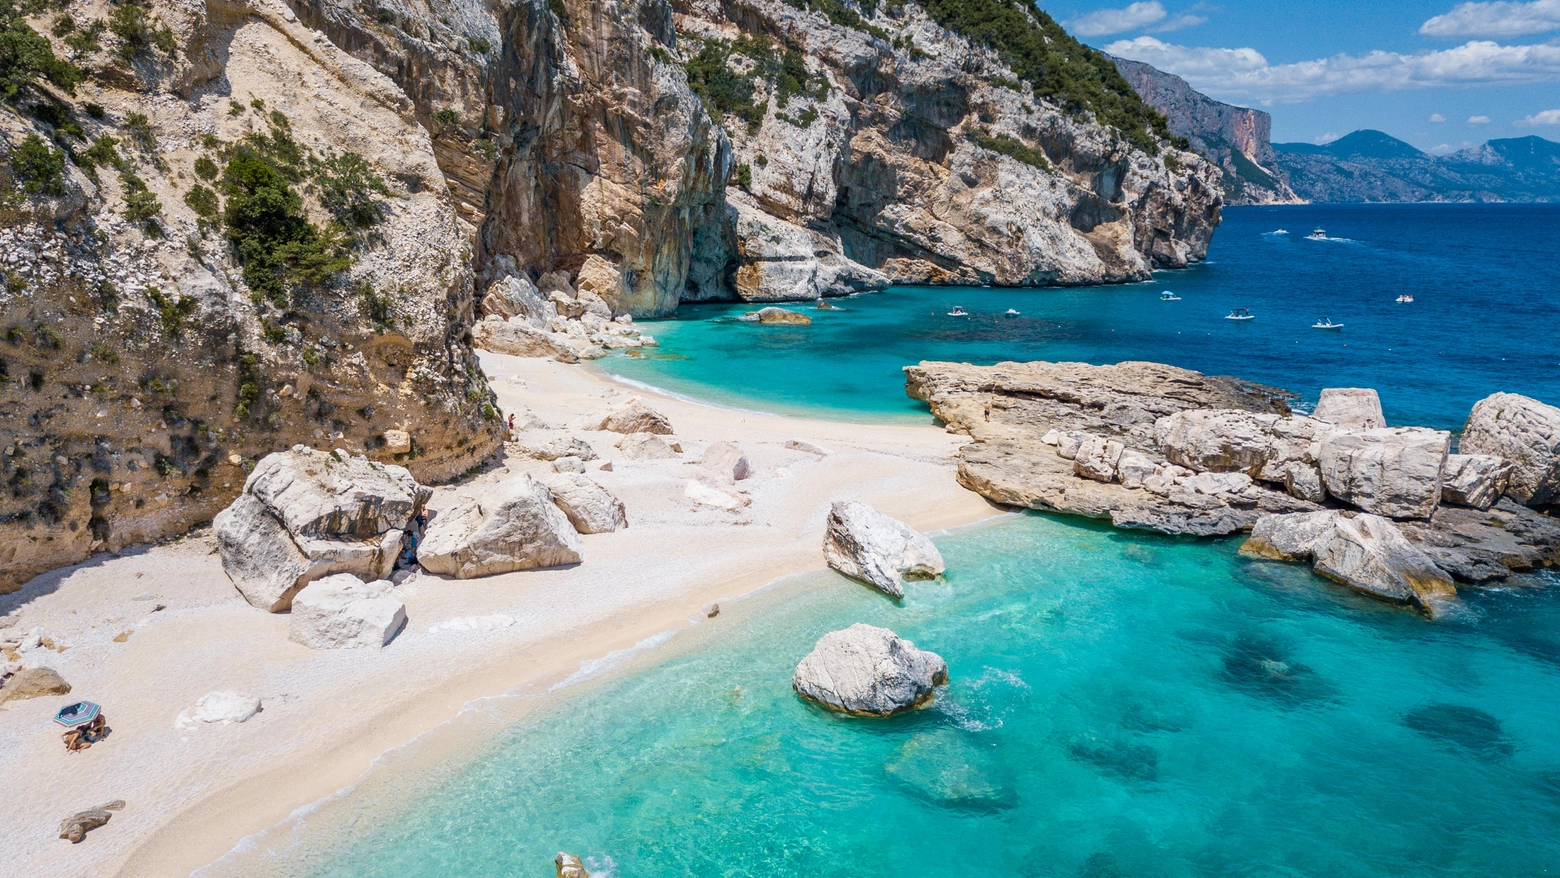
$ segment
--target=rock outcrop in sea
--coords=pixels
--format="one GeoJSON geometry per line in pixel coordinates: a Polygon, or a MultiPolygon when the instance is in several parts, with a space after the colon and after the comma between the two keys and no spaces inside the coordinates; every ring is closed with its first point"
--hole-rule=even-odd
{"type": "Polygon", "coordinates": [[[948,681],[948,666],[940,656],[917,648],[887,629],[857,623],[846,629],[825,634],[797,667],[793,676],[793,688],[802,696],[828,709],[859,716],[888,716],[928,705],[933,701],[935,687],[948,681]]]}
{"type": "Polygon", "coordinates": [[[944,573],[945,568],[942,557],[931,540],[899,521],[889,517],[863,503],[851,501],[833,502],[827,521],[823,547],[824,558],[830,567],[850,577],[866,583],[894,598],[904,598],[904,580],[929,579],[944,573]]]}
{"type": "Polygon", "coordinates": [[[1249,551],[1263,557],[1313,561],[1318,571],[1363,591],[1436,611],[1454,595],[1453,581],[1481,583],[1560,563],[1560,524],[1540,511],[1555,504],[1556,449],[1560,449],[1560,411],[1529,398],[1500,393],[1476,404],[1462,439],[1462,454],[1450,454],[1450,433],[1422,428],[1385,426],[1378,397],[1369,389],[1328,389],[1311,417],[1293,415],[1281,390],[1157,364],[1004,363],[989,367],[927,362],[906,368],[908,395],[926,402],[951,431],[968,433],[973,441],[960,450],[959,482],[998,503],[1109,520],[1116,526],[1206,537],[1255,530],[1249,551]]]}

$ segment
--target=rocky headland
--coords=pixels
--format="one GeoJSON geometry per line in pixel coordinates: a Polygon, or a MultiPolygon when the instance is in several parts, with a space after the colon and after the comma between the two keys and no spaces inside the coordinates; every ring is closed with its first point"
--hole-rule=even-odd
{"type": "Polygon", "coordinates": [[[1115,526],[1202,537],[1254,531],[1250,555],[1312,562],[1319,572],[1371,594],[1439,611],[1454,592],[1453,581],[1478,586],[1560,562],[1560,523],[1550,517],[1560,485],[1560,410],[1519,395],[1497,394],[1474,406],[1455,454],[1449,431],[1387,426],[1374,390],[1325,389],[1315,411],[1305,417],[1289,410],[1290,395],[1277,389],[1158,364],[1004,363],[989,367],[928,362],[906,368],[908,395],[925,402],[950,431],[969,434],[972,441],[960,451],[959,483],[997,503],[1108,520],[1115,526]]]}

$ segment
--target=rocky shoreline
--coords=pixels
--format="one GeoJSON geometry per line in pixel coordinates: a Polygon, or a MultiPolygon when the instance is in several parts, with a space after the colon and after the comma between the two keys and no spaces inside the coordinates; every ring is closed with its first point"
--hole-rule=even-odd
{"type": "Polygon", "coordinates": [[[1499,393],[1475,405],[1455,454],[1449,431],[1387,426],[1373,389],[1328,389],[1310,417],[1290,411],[1291,394],[1263,385],[1156,364],[1004,363],[993,366],[925,362],[905,368],[909,396],[927,403],[948,430],[972,437],[959,454],[958,482],[996,503],[1110,521],[1115,526],[1177,535],[1218,536],[1255,531],[1265,549],[1248,542],[1256,556],[1313,562],[1318,572],[1379,597],[1440,612],[1458,585],[1490,585],[1517,574],[1560,564],[1560,524],[1549,516],[1560,482],[1560,410],[1521,396],[1499,393]],[[1276,547],[1271,534],[1298,529],[1305,533],[1276,547]]]}

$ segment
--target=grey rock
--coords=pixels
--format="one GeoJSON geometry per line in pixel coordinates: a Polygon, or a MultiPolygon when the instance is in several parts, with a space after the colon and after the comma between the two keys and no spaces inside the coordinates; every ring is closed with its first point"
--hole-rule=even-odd
{"type": "Polygon", "coordinates": [[[1382,428],[1368,431],[1335,435],[1322,441],[1318,461],[1322,482],[1329,495],[1366,511],[1394,518],[1429,518],[1439,505],[1450,437],[1448,432],[1421,428],[1382,428]]]}
{"type": "Polygon", "coordinates": [[[431,491],[418,484],[404,467],[370,461],[341,451],[322,452],[298,444],[288,451],[269,454],[256,465],[243,490],[257,499],[295,536],[372,538],[393,529],[404,529],[411,517],[431,495],[431,491]]]}
{"type": "Polygon", "coordinates": [[[1404,522],[1400,525],[1406,537],[1459,581],[1474,583],[1498,582],[1515,571],[1527,571],[1560,566],[1560,519],[1546,516],[1504,497],[1487,510],[1443,505],[1429,522],[1404,522]]]}
{"type": "Polygon", "coordinates": [[[289,639],[313,649],[360,648],[380,648],[389,643],[406,623],[405,605],[393,596],[392,583],[382,580],[367,583],[351,574],[337,574],[319,580],[303,588],[293,600],[289,624],[289,639]]]}
{"type": "Polygon", "coordinates": [[[674,458],[681,453],[681,445],[665,440],[659,435],[648,433],[635,433],[624,436],[615,446],[630,460],[657,460],[674,458]]]}
{"type": "Polygon", "coordinates": [[[464,579],[526,569],[573,564],[581,561],[582,546],[573,526],[547,490],[525,474],[505,481],[490,499],[460,499],[430,520],[419,548],[419,561],[426,571],[464,579]]]}
{"type": "Polygon", "coordinates": [[[558,315],[557,308],[527,277],[510,275],[491,285],[480,303],[483,316],[496,316],[504,320],[519,317],[525,320],[535,328],[545,330],[558,315]]]}
{"type": "Polygon", "coordinates": [[[1460,453],[1498,456],[1514,464],[1507,492],[1517,502],[1534,507],[1560,504],[1560,409],[1521,395],[1497,392],[1474,405],[1464,429],[1459,446],[1460,453]]]}
{"type": "Polygon", "coordinates": [[[599,484],[584,475],[558,473],[538,477],[537,481],[548,489],[554,502],[565,514],[578,533],[585,534],[613,532],[628,526],[624,504],[599,484]]]}
{"type": "Polygon", "coordinates": [[[573,436],[527,432],[509,447],[519,455],[539,460],[554,461],[567,457],[573,457],[583,461],[595,460],[597,456],[590,444],[584,440],[573,436]]]}
{"type": "Polygon", "coordinates": [[[860,716],[888,716],[931,704],[936,686],[948,682],[947,664],[937,654],[918,649],[889,630],[863,624],[856,624],[846,629],[825,634],[797,667],[793,677],[793,688],[802,696],[832,710],[860,716]]]}
{"type": "Polygon", "coordinates": [[[1321,391],[1319,402],[1310,417],[1344,428],[1366,430],[1377,429],[1387,426],[1377,391],[1369,388],[1328,388],[1321,391]]]}
{"type": "Polygon", "coordinates": [[[661,435],[670,435],[674,433],[670,420],[664,415],[653,409],[638,397],[634,397],[609,413],[596,425],[595,429],[623,434],[646,433],[661,435]]]}
{"type": "Polygon", "coordinates": [[[1349,516],[1332,510],[1310,514],[1270,516],[1260,519],[1240,552],[1249,556],[1296,561],[1311,560],[1315,571],[1364,593],[1391,601],[1418,605],[1433,616],[1439,615],[1456,597],[1454,582],[1430,557],[1410,543],[1396,524],[1380,516],[1368,514],[1349,516]]]}
{"type": "Polygon", "coordinates": [[[68,694],[72,687],[54,669],[45,667],[31,667],[18,670],[8,678],[0,688],[0,704],[13,700],[18,701],[40,697],[62,695],[68,694]]]}
{"type": "Polygon", "coordinates": [[[700,464],[702,468],[724,480],[733,482],[748,479],[753,473],[751,463],[739,447],[729,442],[715,442],[708,446],[701,458],[700,464]]]}
{"type": "Polygon", "coordinates": [[[577,363],[582,358],[578,348],[565,336],[538,328],[523,320],[500,321],[494,318],[476,322],[472,328],[473,343],[476,347],[496,353],[529,358],[550,358],[563,363],[577,363]]]}
{"type": "Polygon", "coordinates": [[[1084,437],[1074,455],[1074,472],[1085,478],[1108,483],[1116,480],[1118,462],[1124,450],[1122,443],[1097,436],[1089,435],[1084,437]]]}
{"type": "Polygon", "coordinates": [[[126,803],[122,800],[115,800],[99,807],[78,812],[63,820],[60,827],[59,838],[69,840],[74,844],[82,841],[88,831],[104,825],[111,819],[112,812],[122,810],[126,803]]]}
{"type": "Polygon", "coordinates": [[[776,307],[766,307],[757,311],[748,313],[736,318],[740,321],[769,325],[810,325],[812,321],[810,317],[798,312],[776,307]]]}
{"type": "Polygon", "coordinates": [[[1442,490],[1442,502],[1453,505],[1487,509],[1506,493],[1514,466],[1502,458],[1491,455],[1467,454],[1449,454],[1447,461],[1442,490]]]}
{"type": "Polygon", "coordinates": [[[888,278],[880,272],[857,263],[843,255],[838,237],[800,227],[763,211],[744,194],[730,193],[728,197],[738,258],[734,280],[737,297],[745,301],[800,301],[885,289],[889,284],[888,278]]]}
{"type": "Polygon", "coordinates": [[[932,578],[944,572],[944,561],[932,541],[906,525],[879,512],[866,504],[852,501],[836,501],[832,506],[827,521],[823,547],[825,559],[829,566],[845,575],[866,583],[895,598],[904,597],[904,580],[932,578]]]}

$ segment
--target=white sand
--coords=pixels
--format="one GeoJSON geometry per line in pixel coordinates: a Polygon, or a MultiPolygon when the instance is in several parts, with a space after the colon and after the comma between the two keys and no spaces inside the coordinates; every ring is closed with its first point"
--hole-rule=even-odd
{"type": "MultiPolygon", "coordinates": [[[[828,504],[836,498],[858,498],[925,531],[969,523],[996,513],[985,501],[955,484],[951,456],[964,439],[927,425],[858,425],[734,412],[640,391],[613,382],[594,368],[484,354],[483,362],[506,412],[525,406],[554,426],[582,421],[637,393],[672,419],[685,453],[680,461],[628,462],[615,449],[616,434],[582,433],[615,471],[587,473],[625,501],[631,527],[617,533],[584,536],[585,563],[569,569],[520,572],[465,582],[420,576],[397,588],[410,623],[385,650],[312,651],[286,639],[288,618],[252,608],[240,598],[223,572],[208,530],[167,545],[94,560],[38,577],[17,594],[0,596],[1,625],[47,628],[67,649],[29,653],[29,663],[53,666],[75,687],[71,694],[0,705],[0,872],[53,878],[184,875],[220,857],[243,839],[355,781],[379,755],[456,716],[473,699],[565,679],[585,662],[702,618],[703,605],[747,593],[781,576],[822,568],[821,537],[828,504]],[[682,491],[705,444],[733,440],[747,452],[758,473],[740,484],[753,504],[734,513],[694,505],[682,491]],[[78,697],[100,702],[114,732],[107,741],[75,755],[65,752],[50,716],[78,697]],[[212,690],[240,691],[263,699],[263,711],[245,723],[176,729],[177,715],[212,690]],[[56,838],[61,818],[117,798],[128,805],[78,846],[56,838]],[[784,447],[795,438],[832,451],[824,456],[784,447]]],[[[436,493],[435,508],[455,494],[480,493],[514,472],[547,469],[544,463],[510,458],[502,466],[436,493]]]]}

